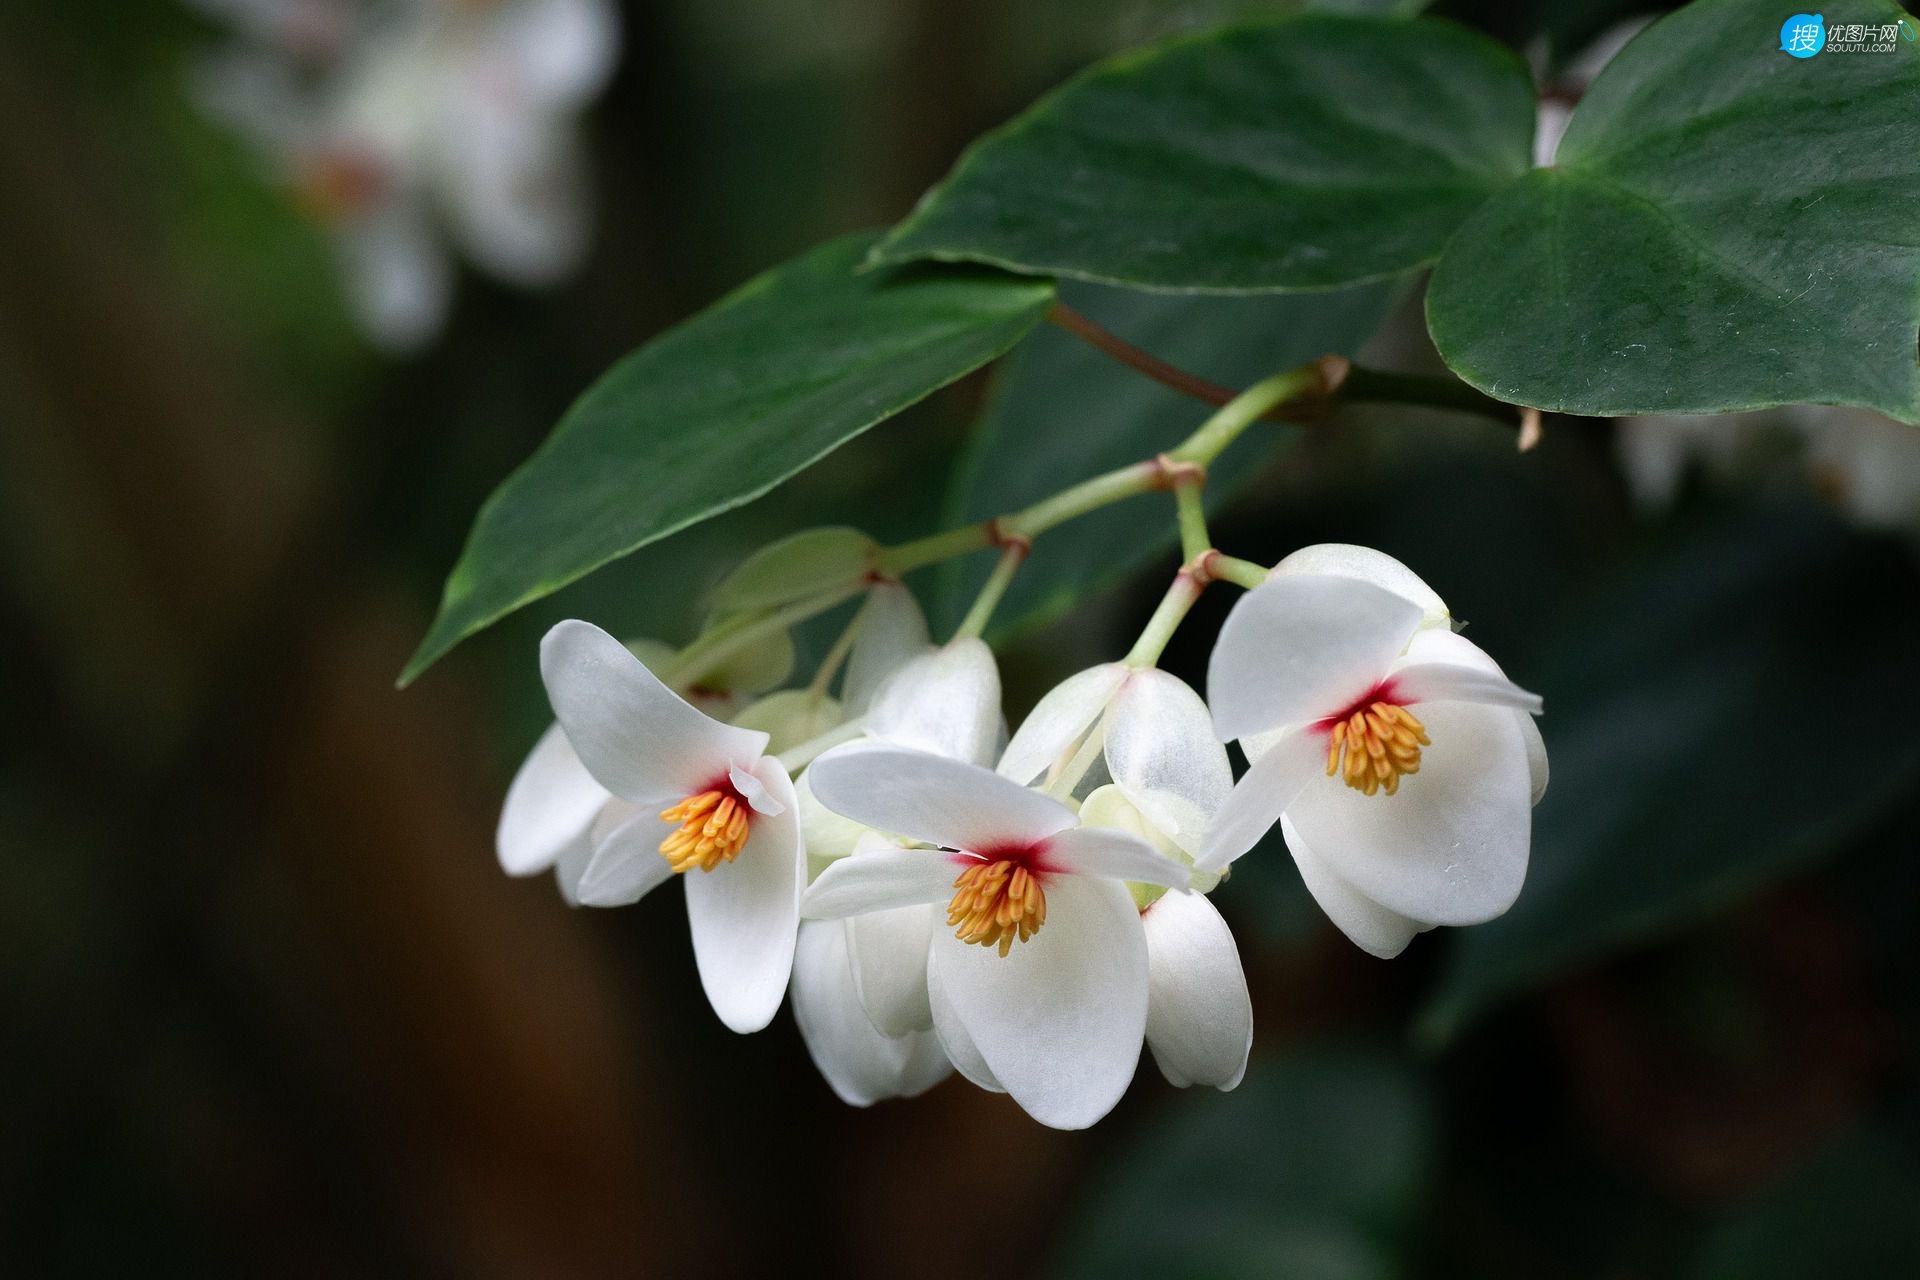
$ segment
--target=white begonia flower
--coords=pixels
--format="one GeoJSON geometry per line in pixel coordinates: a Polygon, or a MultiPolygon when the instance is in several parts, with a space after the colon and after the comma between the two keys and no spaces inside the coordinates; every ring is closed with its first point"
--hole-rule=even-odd
{"type": "MultiPolygon", "coordinates": [[[[594,852],[596,823],[602,836],[634,813],[633,807],[613,796],[583,765],[557,721],[541,735],[509,785],[496,834],[496,849],[501,868],[516,878],[554,870],[562,897],[571,905],[580,905],[579,882],[594,852]]],[[[718,719],[728,719],[741,707],[741,698],[731,690],[737,677],[765,669],[783,653],[790,653],[790,641],[780,635],[751,651],[704,678],[729,687],[684,688],[675,690],[696,708],[718,719]]],[[[676,656],[673,648],[658,640],[642,639],[628,642],[627,649],[651,671],[667,670],[676,656]]]]}
{"type": "Polygon", "coordinates": [[[1146,1029],[1148,961],[1145,931],[1126,881],[1186,889],[1190,870],[1164,857],[1135,835],[1083,826],[1067,805],[979,766],[880,743],[854,743],[831,750],[811,767],[814,792],[828,807],[867,826],[932,846],[863,853],[830,865],[807,891],[804,911],[810,918],[837,919],[946,902],[948,928],[936,932],[928,949],[927,976],[932,1018],[941,1043],[962,1073],[984,1087],[1007,1092],[1035,1119],[1057,1128],[1086,1128],[1110,1111],[1131,1079],[1146,1029]]]}
{"type": "Polygon", "coordinates": [[[1789,427],[1805,440],[1806,463],[1816,490],[1861,527],[1920,535],[1920,430],[1868,409],[1827,406],[1798,406],[1785,411],[1789,427]]]}
{"type": "Polygon", "coordinates": [[[666,687],[613,637],[586,622],[565,621],[550,630],[541,645],[542,676],[566,739],[596,781],[632,809],[614,825],[603,811],[594,854],[578,883],[581,901],[598,906],[632,902],[678,873],[685,881],[692,940],[703,986],[720,1020],[737,1032],[757,1031],[770,1021],[786,990],[793,959],[805,865],[793,788],[783,764],[766,754],[767,734],[731,726],[704,715],[666,687]]]}
{"type": "Polygon", "coordinates": [[[1540,95],[1534,139],[1534,165],[1539,168],[1554,165],[1559,143],[1571,121],[1576,105],[1597,76],[1657,15],[1648,14],[1629,19],[1605,30],[1568,63],[1540,95]]]}
{"type": "Polygon", "coordinates": [[[1520,891],[1529,855],[1531,810],[1547,783],[1545,750],[1533,721],[1541,699],[1511,684],[1487,655],[1448,628],[1439,598],[1397,561],[1367,549],[1315,547],[1288,559],[1234,605],[1209,663],[1209,698],[1220,738],[1241,741],[1253,764],[1216,816],[1198,865],[1217,871],[1251,848],[1277,820],[1312,895],[1354,943],[1376,955],[1393,956],[1426,927],[1479,923],[1504,913],[1520,891]]]}
{"type": "MultiPolygon", "coordinates": [[[[1165,1079],[1179,1088],[1197,1084],[1231,1091],[1243,1078],[1254,1034],[1251,1001],[1239,955],[1230,930],[1209,899],[1202,894],[1159,893],[1140,908],[1149,959],[1146,1042],[1165,1079]]],[[[1136,806],[1116,783],[1091,792],[1080,809],[1082,825],[1130,831],[1178,861],[1186,857],[1167,832],[1136,806]]],[[[1225,753],[1207,725],[1207,737],[1225,772],[1225,753]]],[[[1144,896],[1136,886],[1136,901],[1144,896]]]]}
{"type": "Polygon", "coordinates": [[[618,48],[618,13],[609,0],[495,0],[491,4],[435,0],[401,7],[386,21],[368,24],[319,83],[307,85],[276,69],[270,55],[244,53],[215,63],[201,79],[200,94],[210,110],[250,135],[278,164],[306,210],[328,230],[355,316],[376,344],[395,351],[418,349],[440,329],[451,301],[452,269],[437,229],[444,224],[479,268],[509,284],[544,287],[572,272],[585,252],[589,212],[575,117],[608,80],[618,48]]]}
{"type": "MultiPolygon", "coordinates": [[[[939,1082],[952,1068],[935,1035],[927,983],[927,959],[936,923],[932,907],[911,904],[843,919],[803,921],[794,982],[795,1015],[811,1057],[838,1096],[855,1105],[917,1094],[939,1082]]],[[[998,731],[1000,690],[997,666],[989,649],[978,639],[967,638],[914,654],[867,695],[866,740],[909,747],[976,764],[990,758],[998,731]]],[[[823,868],[843,856],[858,858],[899,852],[900,843],[826,809],[811,795],[811,768],[800,779],[803,836],[807,840],[810,865],[823,868]]],[[[908,628],[896,627],[896,642],[880,651],[902,654],[908,628]]],[[[849,671],[849,698],[863,696],[849,671]]]]}
{"type": "Polygon", "coordinates": [[[1091,773],[1096,756],[1115,785],[1182,852],[1192,859],[1200,853],[1206,825],[1231,790],[1232,774],[1204,701],[1182,681],[1160,670],[1113,663],[1082,670],[1043,696],[1010,740],[996,771],[1021,784],[1051,786],[1068,771],[1091,773]]]}

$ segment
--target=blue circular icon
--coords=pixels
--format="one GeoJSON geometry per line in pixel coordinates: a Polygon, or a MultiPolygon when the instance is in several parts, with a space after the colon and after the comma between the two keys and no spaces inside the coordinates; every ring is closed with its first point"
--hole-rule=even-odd
{"type": "Polygon", "coordinates": [[[1780,37],[1780,50],[1802,59],[1813,57],[1823,49],[1826,42],[1823,14],[1799,14],[1791,17],[1782,25],[1780,37]]]}

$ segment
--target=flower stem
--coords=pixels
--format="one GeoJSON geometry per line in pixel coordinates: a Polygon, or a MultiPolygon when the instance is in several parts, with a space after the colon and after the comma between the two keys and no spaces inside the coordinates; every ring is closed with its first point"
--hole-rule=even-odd
{"type": "Polygon", "coordinates": [[[879,552],[875,563],[877,571],[896,578],[911,570],[991,546],[994,540],[992,522],[977,522],[884,549],[879,552]]]}
{"type": "Polygon", "coordinates": [[[1175,463],[1209,464],[1246,429],[1277,405],[1312,395],[1325,394],[1326,375],[1319,363],[1296,367],[1258,382],[1226,403],[1185,441],[1166,456],[1175,463]]]}
{"type": "Polygon", "coordinates": [[[1213,544],[1207,526],[1202,494],[1204,482],[1204,472],[1194,472],[1193,479],[1176,482],[1174,490],[1183,557],[1190,562],[1210,549],[1213,544]]]}
{"type": "Polygon", "coordinates": [[[1149,669],[1156,664],[1171,638],[1206,585],[1190,569],[1182,567],[1133,646],[1123,660],[1127,666],[1149,669]]]}
{"type": "Polygon", "coordinates": [[[1215,553],[1206,563],[1211,578],[1228,582],[1246,589],[1251,589],[1260,585],[1267,579],[1269,572],[1267,568],[1254,562],[1215,553]]]}
{"type": "Polygon", "coordinates": [[[824,695],[836,674],[849,655],[857,641],[871,605],[871,596],[854,614],[821,662],[808,686],[809,692],[816,696],[824,695]]]}
{"type": "Polygon", "coordinates": [[[953,639],[977,637],[983,632],[1015,574],[1025,558],[1030,545],[1023,537],[1006,541],[999,560],[966,616],[956,630],[953,639]]]}
{"type": "Polygon", "coordinates": [[[1031,539],[1062,523],[1124,498],[1151,491],[1162,483],[1162,469],[1156,460],[1148,460],[1111,471],[1078,484],[997,521],[999,531],[1003,537],[1031,539]]]}
{"type": "Polygon", "coordinates": [[[862,714],[828,731],[777,754],[776,758],[789,774],[794,774],[831,748],[858,738],[865,730],[866,717],[862,714]]]}
{"type": "Polygon", "coordinates": [[[709,631],[687,646],[668,669],[660,674],[661,682],[672,688],[680,688],[707,674],[757,641],[785,631],[835,607],[865,590],[865,585],[861,584],[820,595],[807,597],[742,624],[727,624],[709,631]]]}

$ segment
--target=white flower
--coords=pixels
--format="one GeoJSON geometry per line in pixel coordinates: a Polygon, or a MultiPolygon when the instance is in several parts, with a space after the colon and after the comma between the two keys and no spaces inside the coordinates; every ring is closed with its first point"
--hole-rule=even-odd
{"type": "Polygon", "coordinates": [[[1144,929],[1127,880],[1185,889],[1190,872],[1126,833],[1083,827],[1067,805],[978,766],[876,742],[837,747],[812,766],[813,791],[832,809],[859,822],[936,848],[903,848],[846,858],[827,868],[806,894],[806,915],[829,920],[946,901],[949,930],[937,931],[928,950],[927,975],[932,1018],[942,1046],[961,1072],[985,1088],[1006,1091],[1035,1118],[1057,1128],[1081,1128],[1096,1122],[1117,1102],[1132,1076],[1147,1025],[1148,960],[1144,929]]]}
{"type": "MultiPolygon", "coordinates": [[[[855,1106],[920,1093],[943,1079],[952,1068],[934,1033],[926,973],[935,921],[930,907],[913,904],[842,919],[803,921],[794,979],[795,1016],[812,1059],[838,1096],[855,1106]]],[[[978,763],[991,758],[999,732],[1000,685],[993,655],[981,641],[969,638],[915,653],[868,693],[849,670],[848,697],[866,701],[866,738],[978,763]]],[[[799,782],[803,832],[811,864],[823,867],[844,856],[859,858],[899,851],[900,844],[826,809],[811,794],[811,768],[799,782]]],[[[877,647],[896,656],[908,651],[898,640],[877,647]]],[[[892,626],[897,637],[910,636],[910,628],[892,626]]]]}
{"type": "Polygon", "coordinates": [[[1802,406],[1786,411],[1788,422],[1805,440],[1807,466],[1817,491],[1862,527],[1911,534],[1920,533],[1920,429],[1865,409],[1828,406],[1802,406]]]}
{"type": "Polygon", "coordinates": [[[1209,668],[1209,698],[1220,737],[1241,741],[1254,763],[1215,818],[1198,865],[1216,871],[1250,849],[1277,820],[1309,890],[1335,923],[1357,944],[1376,955],[1393,956],[1426,927],[1484,922],[1505,912],[1520,891],[1530,850],[1530,810],[1547,783],[1545,751],[1531,718],[1541,701],[1508,681],[1489,657],[1448,628],[1446,606],[1397,560],[1363,548],[1322,545],[1292,555],[1235,605],[1219,637],[1209,668]]]}
{"type": "MultiPolygon", "coordinates": [[[[1018,782],[1057,781],[1068,771],[1103,764],[1112,783],[1091,791],[1080,810],[1083,825],[1128,830],[1179,862],[1200,854],[1207,826],[1232,789],[1231,769],[1203,700],[1182,681],[1160,670],[1106,664],[1077,673],[1044,696],[1014,734],[997,771],[1018,782]]],[[[1244,1074],[1252,1033],[1251,1002],[1232,935],[1211,902],[1201,895],[1138,892],[1149,957],[1148,1045],[1163,1074],[1178,1087],[1198,1083],[1231,1090],[1244,1074]]]]}
{"type": "Polygon", "coordinates": [[[757,1031],[770,1021],[784,994],[792,965],[805,867],[795,796],[784,765],[764,754],[768,735],[716,722],[673,693],[618,641],[592,624],[569,620],[553,627],[541,644],[542,675],[564,736],[594,779],[630,808],[601,812],[593,855],[579,882],[580,900],[597,906],[633,902],[677,873],[685,880],[693,945],[703,986],[720,1020],[737,1032],[757,1031]]]}
{"type": "MultiPolygon", "coordinates": [[[[1140,907],[1149,960],[1146,1042],[1165,1079],[1180,1088],[1198,1084],[1231,1091],[1244,1076],[1252,1041],[1253,1025],[1251,1001],[1239,955],[1230,930],[1209,899],[1199,893],[1157,893],[1140,907]]],[[[1130,831],[1177,860],[1184,857],[1164,830],[1132,803],[1118,785],[1098,787],[1083,803],[1080,816],[1083,825],[1130,831]]],[[[1209,740],[1226,771],[1225,754],[1208,729],[1209,740]]],[[[1150,894],[1135,886],[1136,901],[1150,894]]]]}
{"type": "Polygon", "coordinates": [[[356,316],[376,343],[396,351],[418,348],[440,329],[450,302],[453,273],[438,232],[443,224],[478,266],[506,283],[542,287],[573,271],[585,249],[588,218],[585,173],[573,118],[609,78],[618,44],[618,17],[609,0],[505,0],[479,5],[439,1],[405,6],[389,21],[368,25],[315,85],[302,81],[276,52],[252,50],[215,62],[201,78],[200,95],[210,110],[249,134],[271,156],[307,211],[328,229],[356,316]]]}
{"type": "MultiPolygon", "coordinates": [[[[572,905],[580,905],[578,886],[596,845],[595,830],[603,837],[633,813],[632,807],[601,786],[581,762],[557,721],[541,735],[509,785],[495,837],[499,864],[507,874],[518,877],[554,870],[562,896],[572,905]]],[[[738,657],[723,670],[705,677],[728,686],[674,690],[697,708],[716,718],[728,719],[742,704],[733,687],[747,692],[791,650],[786,636],[777,636],[738,657]]],[[[643,638],[626,644],[630,652],[651,670],[666,669],[676,655],[667,644],[643,638]]]]}

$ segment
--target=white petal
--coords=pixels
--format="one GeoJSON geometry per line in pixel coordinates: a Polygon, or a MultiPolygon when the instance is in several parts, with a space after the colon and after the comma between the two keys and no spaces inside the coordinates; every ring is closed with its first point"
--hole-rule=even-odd
{"type": "Polygon", "coordinates": [[[1085,877],[1061,877],[1048,884],[1048,917],[1042,929],[1003,958],[995,949],[965,944],[947,932],[935,935],[931,966],[955,1015],[993,1075],[1032,1117],[1053,1128],[1076,1129],[1090,1126],[1110,1111],[1125,1091],[1137,1064],[1146,1027],[1147,965],[1145,934],[1131,897],[1118,883],[1085,877]]]}
{"type": "Polygon", "coordinates": [[[1105,734],[1105,757],[1114,781],[1156,826],[1192,857],[1200,853],[1208,825],[1231,791],[1232,774],[1225,750],[1214,733],[1210,714],[1197,693],[1179,679],[1156,669],[1134,672],[1115,696],[1105,734]]]}
{"type": "Polygon", "coordinates": [[[932,647],[924,612],[911,592],[899,582],[888,580],[876,583],[868,592],[862,610],[859,632],[849,657],[841,695],[849,717],[861,715],[869,708],[880,685],[909,660],[932,647]]]}
{"type": "Polygon", "coordinates": [[[557,722],[542,734],[516,774],[508,789],[495,839],[500,866],[510,875],[523,876],[552,867],[563,849],[583,836],[609,795],[581,763],[557,722]]]}
{"type": "Polygon", "coordinates": [[[753,770],[784,810],[778,815],[756,815],[751,821],[747,843],[732,862],[723,862],[709,872],[693,871],[685,875],[692,940],[703,988],[722,1022],[737,1033],[755,1032],[770,1023],[787,987],[794,952],[805,863],[791,783],[777,762],[763,759],[753,770]]]}
{"type": "Polygon", "coordinates": [[[1283,817],[1281,830],[1306,886],[1327,917],[1357,946],[1378,958],[1391,959],[1402,952],[1415,935],[1432,927],[1381,906],[1352,887],[1315,855],[1291,822],[1283,817]]]}
{"type": "Polygon", "coordinates": [[[1013,735],[999,763],[997,772],[1023,785],[1032,784],[1053,767],[1064,762],[1099,717],[1127,677],[1129,668],[1112,662],[1083,670],[1057,685],[1041,698],[1013,735]]]}
{"type": "Polygon", "coordinates": [[[654,811],[610,798],[595,821],[591,837],[592,854],[574,888],[574,895],[582,906],[611,907],[630,905],[672,877],[671,865],[659,852],[659,846],[678,826],[661,820],[654,811]]]}
{"type": "Polygon", "coordinates": [[[911,1096],[923,1091],[951,1070],[941,1052],[936,1063],[927,1062],[926,1048],[938,1049],[937,1039],[926,1032],[899,1038],[885,1036],[869,1022],[855,990],[844,922],[807,921],[801,925],[794,960],[792,991],[795,1019],[814,1063],[837,1096],[850,1105],[865,1107],[885,1098],[911,1096]]]}
{"type": "Polygon", "coordinates": [[[955,849],[989,849],[1002,844],[1037,841],[1075,824],[1074,812],[1058,802],[980,767],[925,753],[873,743],[853,743],[832,750],[813,763],[810,770],[814,795],[834,812],[875,829],[955,849]]]}
{"type": "Polygon", "coordinates": [[[1543,797],[1549,783],[1549,764],[1544,740],[1538,725],[1533,717],[1524,712],[1515,712],[1515,718],[1519,725],[1527,754],[1530,782],[1530,800],[1533,805],[1537,805],[1543,797]]]}
{"type": "Polygon", "coordinates": [[[1396,697],[1408,703],[1423,705],[1438,702],[1459,702],[1506,707],[1537,714],[1542,708],[1542,698],[1518,687],[1504,677],[1447,662],[1416,662],[1396,667],[1392,676],[1392,688],[1396,697]]]}
{"type": "Polygon", "coordinates": [[[361,218],[341,228],[333,237],[334,253],[343,276],[346,295],[354,315],[370,339],[383,350],[398,354],[412,353],[424,347],[442,328],[450,305],[453,286],[452,267],[419,205],[406,197],[386,201],[361,218]]]}
{"type": "Polygon", "coordinates": [[[482,82],[463,87],[445,106],[452,117],[436,132],[435,174],[450,227],[475,264],[496,278],[514,285],[537,287],[553,284],[574,271],[585,255],[591,218],[586,166],[570,122],[529,108],[523,101],[502,98],[494,85],[482,82]]]}
{"type": "Polygon", "coordinates": [[[854,915],[845,921],[854,984],[869,1021],[883,1034],[898,1037],[933,1027],[927,984],[927,957],[936,922],[936,908],[922,904],[854,915]]]}
{"type": "MultiPolygon", "coordinates": [[[[1042,858],[1042,866],[1049,871],[1073,875],[1164,886],[1185,891],[1191,880],[1191,868],[1163,856],[1144,840],[1125,831],[1102,827],[1082,827],[1052,836],[1042,858]]],[[[1055,883],[1050,875],[1045,883],[1055,883]]]]}
{"type": "Polygon", "coordinates": [[[1324,773],[1326,746],[1322,735],[1303,729],[1293,730],[1267,749],[1235,785],[1227,800],[1216,813],[1195,866],[1208,871],[1218,871],[1252,849],[1312,781],[1324,773]]]}
{"type": "MultiPolygon", "coordinates": [[[[767,816],[777,816],[786,812],[790,807],[753,773],[735,767],[729,770],[729,782],[756,813],[767,816]]],[[[797,807],[797,798],[793,807],[797,807]]]]}
{"type": "Polygon", "coordinates": [[[941,850],[889,848],[847,856],[829,865],[805,892],[802,912],[810,919],[830,919],[948,900],[953,896],[955,880],[974,859],[941,850]]]}
{"type": "Polygon", "coordinates": [[[1000,678],[992,652],[977,638],[963,638],[909,660],[880,686],[867,713],[866,731],[870,739],[979,765],[989,765],[999,730],[1000,678]]]}
{"type": "MultiPolygon", "coordinates": [[[[595,847],[589,835],[584,833],[560,852],[553,866],[556,886],[564,901],[570,906],[576,907],[584,905],[581,900],[579,886],[595,852],[595,847]]],[[[610,798],[608,804],[619,805],[626,803],[610,798]]]]}
{"type": "Polygon", "coordinates": [[[945,1054],[963,1077],[980,1088],[995,1093],[1006,1093],[1005,1089],[994,1076],[955,1010],[943,987],[933,966],[929,963],[928,972],[929,997],[937,1036],[945,1054]]]}
{"type": "Polygon", "coordinates": [[[764,750],[767,735],[725,725],[706,716],[675,695],[618,641],[592,624],[570,619],[553,626],[541,643],[541,669],[552,705],[580,759],[601,783],[628,800],[643,804],[670,803],[707,787],[734,766],[754,764],[764,750]]]}
{"type": "Polygon", "coordinates": [[[1230,1091],[1244,1074],[1253,1034],[1251,1001],[1237,948],[1228,927],[1211,902],[1201,894],[1169,894],[1159,899],[1142,913],[1149,963],[1149,996],[1146,1038],[1154,1059],[1168,1080],[1180,1088],[1196,1083],[1230,1091]]]}
{"type": "Polygon", "coordinates": [[[1382,678],[1422,621],[1421,608],[1391,592],[1356,579],[1301,574],[1272,577],[1237,601],[1222,628],[1209,664],[1208,690],[1218,735],[1225,741],[1289,725],[1310,723],[1337,713],[1370,690],[1382,678]]]}
{"type": "Polygon", "coordinates": [[[1447,624],[1451,614],[1446,604],[1418,575],[1397,559],[1375,549],[1357,545],[1331,543],[1308,546],[1295,551],[1277,564],[1272,571],[1273,577],[1300,574],[1341,577],[1362,581],[1389,591],[1418,606],[1423,612],[1423,627],[1447,624]]]}
{"type": "Polygon", "coordinates": [[[765,732],[768,736],[767,753],[776,754],[788,751],[840,726],[846,720],[839,702],[828,696],[802,687],[776,691],[753,701],[728,719],[734,726],[765,732]]]}
{"type": "Polygon", "coordinates": [[[580,104],[598,94],[613,71],[620,49],[619,10],[608,0],[522,0],[518,3],[498,7],[493,52],[524,81],[531,101],[544,107],[580,104]]]}
{"type": "Polygon", "coordinates": [[[1526,748],[1511,710],[1463,703],[1433,703],[1420,709],[1433,744],[1423,750],[1420,772],[1402,778],[1397,794],[1368,796],[1333,777],[1318,777],[1288,808],[1288,819],[1327,866],[1363,895],[1400,914],[1426,922],[1451,925],[1478,923],[1501,915],[1517,896],[1525,876],[1530,838],[1530,780],[1526,748]]]}

